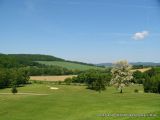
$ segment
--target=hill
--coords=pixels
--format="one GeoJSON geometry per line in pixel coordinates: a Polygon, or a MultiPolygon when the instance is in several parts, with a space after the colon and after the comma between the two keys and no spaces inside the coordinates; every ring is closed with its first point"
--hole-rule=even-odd
{"type": "MultiPolygon", "coordinates": [[[[160,66],[160,63],[148,62],[132,62],[129,64],[132,64],[134,66],[141,66],[139,65],[148,66],[160,66]]],[[[103,66],[110,67],[114,64],[110,63],[100,63],[95,65],[99,66],[103,66]]]]}
{"type": "Polygon", "coordinates": [[[84,64],[82,64],[78,62],[66,61],[37,61],[38,63],[46,65],[51,65],[63,67],[71,70],[81,70],[96,69],[103,69],[105,68],[98,67],[93,65],[87,64],[82,63],[84,64]]]}
{"type": "Polygon", "coordinates": [[[0,54],[0,68],[17,68],[21,67],[34,66],[41,66],[41,65],[33,61],[42,60],[48,61],[51,60],[56,60],[63,61],[63,59],[57,58],[53,56],[44,55],[34,54],[36,55],[28,54],[0,54]]]}
{"type": "MultiPolygon", "coordinates": [[[[35,70],[36,72],[38,68],[41,72],[41,74],[46,74],[47,70],[52,69],[52,74],[54,70],[55,71],[61,71],[62,69],[67,71],[70,70],[77,70],[81,71],[91,69],[103,69],[105,68],[98,67],[92,64],[85,63],[81,62],[74,61],[70,61],[60,58],[53,56],[48,55],[34,54],[0,54],[0,68],[16,68],[27,67],[31,67],[32,73],[35,73],[35,70]],[[45,68],[45,73],[44,71],[45,68]]],[[[38,73],[37,71],[36,74],[38,73]]],[[[61,72],[57,72],[59,73],[61,72]]],[[[71,73],[70,71],[69,73],[71,73]]]]}
{"type": "Polygon", "coordinates": [[[35,54],[9,54],[7,55],[14,58],[21,59],[31,61],[64,61],[66,60],[53,56],[49,55],[35,54]]]}

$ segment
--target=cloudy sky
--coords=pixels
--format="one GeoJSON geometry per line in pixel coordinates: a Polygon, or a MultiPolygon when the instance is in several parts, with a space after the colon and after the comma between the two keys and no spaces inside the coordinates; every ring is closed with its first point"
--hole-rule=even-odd
{"type": "Polygon", "coordinates": [[[36,53],[52,55],[70,60],[74,60],[92,63],[113,62],[122,59],[126,59],[132,62],[136,62],[140,61],[143,62],[147,61],[154,62],[160,62],[160,0],[0,0],[0,53],[36,53]]]}

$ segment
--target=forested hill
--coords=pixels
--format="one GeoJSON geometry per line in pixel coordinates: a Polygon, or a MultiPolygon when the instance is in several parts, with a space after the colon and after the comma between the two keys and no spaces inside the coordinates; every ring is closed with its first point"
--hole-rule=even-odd
{"type": "Polygon", "coordinates": [[[17,59],[24,59],[30,61],[64,61],[64,59],[59,58],[49,55],[34,54],[33,54],[8,54],[8,56],[13,57],[17,59]]]}
{"type": "Polygon", "coordinates": [[[85,65],[94,66],[93,64],[81,63],[83,62],[70,61],[56,57],[50,55],[34,54],[0,54],[0,65],[1,69],[2,67],[6,68],[19,67],[34,66],[38,66],[41,65],[37,62],[35,61],[55,61],[64,62],[75,63],[85,65]]]}
{"type": "Polygon", "coordinates": [[[33,61],[64,61],[63,59],[52,56],[47,55],[33,54],[0,54],[0,67],[10,68],[14,67],[18,67],[31,66],[36,66],[40,64],[33,61]]]}

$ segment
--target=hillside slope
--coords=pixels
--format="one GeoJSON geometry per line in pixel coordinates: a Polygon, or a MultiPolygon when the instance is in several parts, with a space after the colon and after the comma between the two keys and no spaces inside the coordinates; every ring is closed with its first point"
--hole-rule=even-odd
{"type": "Polygon", "coordinates": [[[37,61],[38,63],[48,65],[54,65],[66,68],[72,70],[81,70],[96,69],[105,69],[103,68],[91,65],[87,65],[83,64],[70,62],[64,61],[37,61]]]}
{"type": "Polygon", "coordinates": [[[63,59],[52,56],[47,55],[33,54],[0,54],[0,68],[12,68],[16,67],[17,68],[21,67],[34,66],[38,66],[41,65],[35,62],[36,61],[66,61],[63,59]]]}
{"type": "Polygon", "coordinates": [[[82,71],[80,70],[97,69],[105,69],[91,64],[81,62],[73,61],[68,61],[64,59],[63,59],[48,55],[34,54],[0,54],[0,68],[15,68],[26,67],[30,66],[35,67],[35,66],[39,68],[49,68],[51,66],[55,68],[59,67],[59,69],[68,68],[66,69],[73,70],[77,70],[82,71]]]}
{"type": "Polygon", "coordinates": [[[64,61],[66,60],[53,56],[49,55],[35,54],[8,54],[8,56],[15,58],[26,60],[31,61],[64,61]]]}

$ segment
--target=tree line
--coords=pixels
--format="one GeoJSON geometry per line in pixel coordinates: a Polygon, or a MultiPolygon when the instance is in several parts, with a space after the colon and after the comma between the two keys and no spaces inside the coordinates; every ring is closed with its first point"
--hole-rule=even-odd
{"type": "MultiPolygon", "coordinates": [[[[139,71],[137,71],[133,73],[131,73],[131,65],[126,61],[120,61],[114,64],[114,65],[112,69],[96,70],[78,71],[80,70],[69,70],[69,69],[58,66],[49,66],[38,63],[31,60],[44,60],[48,59],[49,60],[53,58],[50,56],[46,56],[36,55],[32,59],[32,55],[23,55],[25,54],[17,55],[8,55],[0,54],[0,88],[4,88],[6,87],[23,85],[27,83],[28,83],[29,77],[29,76],[42,75],[63,75],[76,74],[79,76],[71,78],[65,80],[66,84],[75,83],[82,83],[86,84],[88,89],[91,89],[96,90],[100,92],[101,90],[105,90],[107,86],[109,86],[112,84],[116,85],[118,89],[122,92],[123,87],[131,82],[137,84],[143,84],[144,88],[144,91],[147,92],[160,93],[160,68],[158,67],[154,67],[150,70],[143,73],[139,71]]],[[[141,67],[143,66],[138,66],[141,67]]]]}
{"type": "Polygon", "coordinates": [[[0,68],[0,89],[8,87],[17,86],[23,85],[28,83],[29,79],[29,77],[28,72],[22,69],[18,69],[14,68],[15,69],[4,69],[0,68]]]}
{"type": "MultiPolygon", "coordinates": [[[[7,54],[9,55],[4,54],[0,54],[0,68],[9,68],[7,69],[16,68],[23,68],[28,71],[31,76],[38,75],[61,75],[78,74],[82,72],[83,71],[77,70],[72,70],[62,67],[54,65],[46,65],[38,63],[37,61],[65,61],[65,60],[58,58],[57,58],[53,56],[45,55],[33,54],[35,55],[29,54],[7,54]]],[[[80,64],[84,64],[86,63],[76,62],[80,64]]],[[[92,65],[90,64],[85,64],[88,65],[92,65]]]]}
{"type": "Polygon", "coordinates": [[[0,88],[4,88],[14,86],[14,87],[17,86],[27,84],[29,79],[29,76],[50,75],[61,75],[78,74],[82,72],[83,71],[77,70],[70,70],[66,68],[58,66],[52,66],[41,64],[35,61],[64,61],[63,59],[57,58],[53,56],[45,55],[33,54],[35,55],[29,54],[0,54],[0,88]]]}
{"type": "Polygon", "coordinates": [[[122,89],[127,85],[127,87],[130,83],[141,84],[142,84],[144,89],[144,92],[159,93],[160,93],[160,68],[158,67],[154,67],[151,69],[145,72],[136,71],[134,72],[131,71],[132,67],[127,61],[120,61],[116,63],[115,64],[112,69],[102,70],[89,70],[79,74],[77,77],[69,78],[68,78],[65,80],[66,84],[77,83],[81,83],[86,84],[88,89],[99,91],[105,90],[107,86],[115,85],[120,91],[120,93],[122,93],[122,89]]]}
{"type": "Polygon", "coordinates": [[[64,82],[66,82],[66,84],[70,85],[72,83],[80,83],[85,84],[87,85],[87,89],[90,89],[95,90],[101,92],[101,91],[106,89],[106,86],[108,86],[111,78],[111,73],[110,75],[109,69],[104,70],[100,70],[90,69],[91,70],[87,70],[77,75],[79,76],[71,78],[66,78],[64,82]]]}

